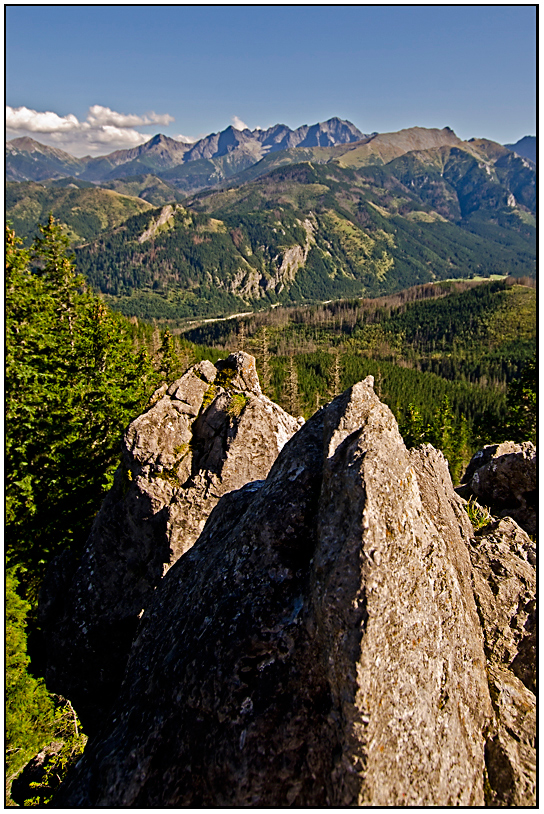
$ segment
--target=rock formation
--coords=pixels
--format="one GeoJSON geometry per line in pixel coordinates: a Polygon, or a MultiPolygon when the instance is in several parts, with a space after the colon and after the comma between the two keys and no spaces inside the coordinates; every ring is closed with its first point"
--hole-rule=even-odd
{"type": "Polygon", "coordinates": [[[458,491],[464,497],[475,496],[480,504],[490,508],[492,514],[502,517],[510,516],[529,534],[536,534],[537,464],[536,448],[530,441],[519,444],[507,441],[497,445],[488,445],[474,455],[461,480],[463,485],[458,491]]]}
{"type": "Polygon", "coordinates": [[[536,546],[517,524],[508,517],[489,525],[476,534],[469,549],[474,568],[473,573],[474,592],[484,635],[484,645],[488,663],[488,675],[490,692],[496,719],[486,741],[486,762],[489,785],[489,804],[495,806],[535,806],[536,756],[535,752],[536,728],[536,601],[536,546]]]}
{"type": "Polygon", "coordinates": [[[407,453],[391,411],[377,399],[369,376],[315,414],[283,448],[267,477],[224,495],[212,511],[197,542],[176,561],[148,599],[131,650],[123,684],[111,712],[51,804],[58,807],[285,807],[534,805],[533,637],[534,613],[534,544],[512,520],[501,520],[474,537],[460,497],[454,492],[444,458],[429,445],[407,453]]]}
{"type": "Polygon", "coordinates": [[[253,356],[239,352],[214,365],[206,360],[193,367],[169,387],[165,385],[153,396],[151,407],[129,426],[122,443],[122,460],[113,484],[93,525],[88,544],[80,563],[67,551],[52,563],[42,589],[39,610],[47,661],[46,679],[49,689],[71,699],[89,736],[94,732],[118,693],[138,619],[166,570],[196,541],[210,512],[222,495],[267,475],[281,448],[299,427],[299,423],[261,393],[253,356]]]}

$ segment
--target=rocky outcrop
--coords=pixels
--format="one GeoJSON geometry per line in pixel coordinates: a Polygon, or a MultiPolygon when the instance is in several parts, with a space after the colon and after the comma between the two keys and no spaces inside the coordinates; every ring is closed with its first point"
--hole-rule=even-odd
{"type": "Polygon", "coordinates": [[[52,803],[59,807],[287,807],[534,805],[532,651],[534,581],[532,541],[510,520],[501,521],[474,538],[460,497],[454,493],[444,457],[429,445],[407,453],[392,413],[377,399],[369,376],[314,415],[284,447],[266,478],[225,494],[212,511],[197,542],[171,568],[159,584],[140,621],[119,697],[102,728],[52,803]]]}
{"type": "Polygon", "coordinates": [[[526,533],[508,517],[489,525],[474,537],[470,550],[474,571],[474,591],[484,634],[484,643],[488,664],[489,687],[495,713],[495,722],[486,742],[486,766],[489,783],[488,804],[495,806],[530,806],[535,804],[536,752],[536,601],[536,547],[526,533]]]}
{"type": "Polygon", "coordinates": [[[93,525],[85,553],[79,563],[67,551],[52,563],[42,587],[39,612],[47,661],[46,678],[48,689],[71,699],[88,734],[94,733],[118,693],[138,619],[166,570],[194,544],[219,497],[250,482],[265,478],[282,447],[299,427],[299,423],[261,393],[253,356],[237,352],[216,365],[204,360],[171,385],[156,391],[149,409],[129,426],[122,443],[122,460],[113,484],[93,525]]]}
{"type": "Polygon", "coordinates": [[[492,514],[501,517],[511,516],[529,534],[536,534],[536,511],[537,495],[536,472],[536,448],[530,441],[519,444],[508,441],[497,445],[488,445],[474,455],[461,480],[462,485],[458,491],[464,497],[475,496],[479,503],[489,508],[492,514]]]}
{"type": "MultiPolygon", "coordinates": [[[[486,772],[485,784],[486,804],[492,806],[532,806],[536,798],[536,697],[536,545],[510,517],[491,522],[474,535],[466,512],[448,477],[447,463],[441,454],[428,445],[410,451],[417,476],[423,503],[429,509],[453,553],[454,544],[459,555],[464,556],[469,552],[473,567],[473,589],[483,632],[490,694],[494,710],[494,721],[487,736],[485,750],[486,772]]],[[[492,462],[497,461],[496,480],[502,487],[503,498],[527,487],[536,454],[533,445],[517,445],[509,443],[487,447],[473,457],[465,476],[471,480],[482,467],[482,483],[489,482],[493,476],[492,462]],[[518,476],[517,483],[508,484],[507,471],[518,476]]]]}

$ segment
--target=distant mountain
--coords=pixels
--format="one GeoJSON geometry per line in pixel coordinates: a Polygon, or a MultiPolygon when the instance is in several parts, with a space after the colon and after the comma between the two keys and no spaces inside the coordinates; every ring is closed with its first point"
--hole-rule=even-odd
{"type": "Polygon", "coordinates": [[[146,318],[180,319],[195,316],[215,316],[281,303],[309,303],[344,297],[373,296],[436,280],[495,274],[534,275],[536,270],[535,173],[526,161],[500,145],[483,140],[462,143],[450,130],[426,132],[418,129],[374,138],[373,152],[364,153],[361,142],[352,147],[294,148],[274,155],[322,155],[327,164],[312,160],[281,165],[258,177],[239,184],[195,194],[179,205],[172,205],[128,219],[119,229],[105,233],[78,251],[78,268],[122,312],[146,318]],[[400,154],[402,147],[421,147],[400,154]]]}
{"type": "Polygon", "coordinates": [[[26,233],[49,207],[65,224],[73,241],[88,244],[78,250],[78,266],[90,283],[127,314],[150,318],[211,317],[278,303],[305,303],[345,297],[373,296],[440,279],[492,274],[535,275],[536,168],[533,162],[502,145],[485,139],[460,140],[450,128],[430,129],[415,127],[392,133],[364,135],[348,122],[332,119],[325,123],[292,131],[281,124],[263,131],[227,129],[190,146],[159,135],[140,147],[96,159],[75,159],[27,139],[8,144],[8,156],[37,169],[43,158],[49,170],[80,170],[79,176],[8,185],[7,214],[26,233]],[[135,201],[145,207],[128,218],[135,201]],[[166,207],[151,210],[148,203],[166,207]]]}
{"type": "Polygon", "coordinates": [[[325,122],[310,126],[304,125],[293,131],[285,125],[279,124],[264,130],[257,129],[252,132],[248,129],[240,131],[230,127],[218,134],[213,134],[197,142],[187,153],[186,160],[207,159],[220,157],[240,148],[254,155],[258,159],[269,153],[296,147],[306,147],[331,146],[355,142],[367,137],[351,123],[337,118],[333,118],[325,122]]]}
{"type": "Polygon", "coordinates": [[[160,134],[155,136],[149,141],[139,147],[117,151],[105,156],[90,159],[81,175],[85,179],[99,182],[116,178],[123,178],[144,173],[156,173],[183,163],[184,157],[191,145],[179,142],[166,136],[160,134]]]}
{"type": "Polygon", "coordinates": [[[448,126],[442,129],[432,128],[412,127],[395,132],[378,134],[367,139],[363,142],[352,146],[342,151],[343,155],[338,161],[342,166],[357,167],[373,164],[386,164],[395,158],[412,151],[434,149],[446,146],[458,146],[463,143],[448,126]]]}
{"type": "MultiPolygon", "coordinates": [[[[220,159],[229,156],[236,156],[236,160],[226,165],[216,181],[230,176],[229,168],[236,172],[255,163],[268,153],[296,147],[317,147],[351,143],[367,137],[351,123],[335,117],[325,122],[310,126],[304,125],[294,131],[284,125],[276,125],[266,130],[237,130],[231,126],[220,132],[209,135],[193,144],[182,143],[161,134],[156,135],[149,141],[139,147],[116,151],[108,155],[95,158],[88,157],[77,159],[62,151],[47,147],[27,138],[10,141],[6,147],[6,163],[8,180],[19,181],[32,180],[36,181],[70,175],[98,183],[109,180],[150,173],[160,177],[164,172],[193,161],[220,159]]],[[[207,175],[213,175],[214,169],[207,175]]]]}
{"type": "Polygon", "coordinates": [[[69,176],[76,176],[84,172],[86,165],[86,160],[76,158],[64,151],[43,145],[29,137],[24,137],[9,141],[6,145],[6,181],[39,181],[51,178],[59,178],[69,176]]]}
{"type": "Polygon", "coordinates": [[[506,144],[505,147],[523,157],[527,158],[536,163],[537,159],[537,141],[536,136],[525,136],[514,144],[506,144]]]}
{"type": "Polygon", "coordinates": [[[438,129],[430,129],[415,127],[396,132],[370,135],[354,143],[315,147],[311,147],[301,144],[295,148],[288,149],[265,156],[261,161],[251,166],[230,179],[228,183],[244,183],[266,174],[276,167],[303,161],[310,161],[314,163],[326,163],[333,162],[345,167],[360,167],[368,165],[385,165],[390,161],[410,151],[450,146],[465,145],[450,128],[438,129]]]}

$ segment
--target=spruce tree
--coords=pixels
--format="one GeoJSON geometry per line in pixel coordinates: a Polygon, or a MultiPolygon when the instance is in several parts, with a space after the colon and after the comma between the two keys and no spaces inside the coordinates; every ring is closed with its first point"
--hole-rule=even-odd
{"type": "Polygon", "coordinates": [[[508,415],[506,423],[505,432],[509,439],[517,442],[530,441],[536,444],[537,410],[537,373],[536,354],[534,354],[524,367],[520,376],[511,382],[508,388],[507,395],[508,415]]]}
{"type": "Polygon", "coordinates": [[[154,374],[145,353],[134,351],[130,324],[122,317],[111,312],[87,288],[67,254],[67,242],[55,220],[51,217],[28,253],[8,226],[6,237],[6,547],[9,563],[25,567],[19,574],[27,597],[35,603],[40,580],[49,561],[65,545],[80,550],[117,465],[120,436],[131,418],[140,412],[154,386],[154,374]]]}
{"type": "Polygon", "coordinates": [[[271,379],[270,354],[268,346],[267,327],[263,327],[260,333],[258,341],[258,350],[257,350],[260,369],[260,382],[262,390],[265,394],[269,391],[271,379]]]}
{"type": "Polygon", "coordinates": [[[178,370],[180,362],[175,349],[174,338],[167,328],[163,334],[162,343],[158,353],[159,359],[159,370],[164,376],[168,384],[172,382],[175,374],[178,370]]]}
{"type": "Polygon", "coordinates": [[[5,588],[6,610],[5,632],[6,658],[5,699],[6,760],[7,780],[11,780],[23,765],[51,739],[54,733],[54,705],[41,680],[36,679],[27,672],[30,660],[27,653],[26,632],[26,618],[30,608],[29,603],[20,598],[16,590],[18,583],[13,568],[6,572],[5,588]]]}

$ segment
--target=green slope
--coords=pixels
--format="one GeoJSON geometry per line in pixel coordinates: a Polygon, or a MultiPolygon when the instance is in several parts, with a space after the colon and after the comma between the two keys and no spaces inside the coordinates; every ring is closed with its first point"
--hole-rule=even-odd
{"type": "Polygon", "coordinates": [[[333,163],[316,165],[310,162],[276,168],[267,175],[237,187],[198,194],[186,200],[150,240],[141,239],[150,222],[160,219],[159,211],[127,221],[123,229],[106,234],[79,252],[80,267],[94,285],[107,295],[123,298],[118,304],[126,314],[161,317],[178,318],[206,314],[213,316],[274,303],[309,303],[344,297],[376,296],[434,280],[496,275],[535,275],[535,229],[526,219],[532,216],[528,209],[513,205],[508,188],[497,175],[479,166],[473,155],[452,146],[403,156],[382,167],[345,168],[333,163]]]}
{"type": "Polygon", "coordinates": [[[116,192],[97,188],[90,184],[78,181],[68,185],[47,187],[41,184],[30,182],[6,184],[6,218],[11,221],[16,232],[29,244],[37,232],[37,223],[46,223],[50,211],[62,225],[72,244],[77,245],[91,240],[104,231],[115,227],[134,215],[152,208],[150,204],[138,198],[121,195],[116,192]]]}
{"type": "Polygon", "coordinates": [[[107,182],[102,182],[100,186],[105,189],[110,189],[120,194],[134,197],[138,197],[146,201],[154,207],[173,202],[182,200],[185,196],[176,189],[173,186],[157,176],[148,174],[130,176],[126,178],[112,180],[107,182]]]}

